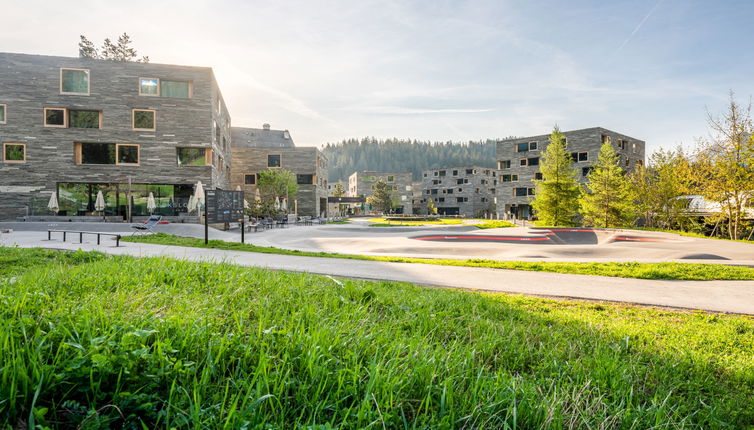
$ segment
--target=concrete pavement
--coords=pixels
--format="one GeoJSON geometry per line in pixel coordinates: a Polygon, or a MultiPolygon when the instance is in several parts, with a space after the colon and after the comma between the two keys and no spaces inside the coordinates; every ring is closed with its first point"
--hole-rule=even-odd
{"type": "Polygon", "coordinates": [[[287,270],[345,277],[407,282],[423,285],[509,293],[601,300],[732,313],[754,314],[754,281],[660,281],[492,269],[365,261],[310,257],[303,257],[131,243],[116,247],[112,241],[103,242],[103,246],[97,246],[92,237],[81,244],[56,240],[48,241],[45,232],[17,231],[0,236],[0,243],[11,246],[68,249],[96,250],[110,254],[177,258],[192,261],[214,261],[279,270],[287,270]]]}

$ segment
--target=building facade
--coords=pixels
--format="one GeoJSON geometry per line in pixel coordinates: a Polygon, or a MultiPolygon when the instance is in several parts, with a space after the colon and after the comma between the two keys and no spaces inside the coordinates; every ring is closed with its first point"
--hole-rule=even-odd
{"type": "Polygon", "coordinates": [[[495,213],[495,205],[494,200],[498,181],[496,169],[476,166],[464,166],[460,167],[427,170],[422,172],[422,196],[419,202],[422,208],[421,213],[428,213],[427,200],[431,199],[439,215],[458,215],[468,217],[487,217],[495,213]]]}
{"type": "MultiPolygon", "coordinates": [[[[518,219],[528,219],[532,217],[531,202],[534,197],[534,180],[542,178],[539,169],[540,157],[549,143],[549,134],[543,135],[502,140],[498,142],[496,150],[498,167],[496,194],[497,214],[499,218],[506,219],[514,217],[518,219]]],[[[611,143],[619,154],[621,167],[628,171],[632,170],[638,165],[643,165],[645,160],[645,142],[638,139],[599,127],[564,132],[578,178],[581,183],[586,183],[593,165],[597,160],[598,154],[603,143],[611,143]]]]}
{"type": "Polygon", "coordinates": [[[327,174],[327,159],[317,147],[296,147],[288,130],[273,130],[265,123],[261,129],[255,128],[232,127],[232,154],[234,166],[231,181],[232,188],[240,186],[247,196],[255,196],[257,189],[258,172],[270,169],[288,169],[296,175],[299,188],[297,196],[289,202],[289,212],[307,216],[327,216],[328,211],[327,202],[328,191],[327,174]]]}
{"type": "MultiPolygon", "coordinates": [[[[412,177],[411,173],[403,172],[388,172],[366,171],[355,172],[349,176],[347,191],[347,196],[352,197],[369,197],[372,193],[372,188],[377,181],[382,180],[393,188],[393,199],[394,213],[403,214],[413,214],[412,196],[413,197],[412,177]]],[[[369,211],[368,206],[365,210],[369,211]]]]}
{"type": "Polygon", "coordinates": [[[45,208],[52,192],[58,192],[60,215],[74,216],[93,214],[96,195],[102,190],[106,203],[105,214],[126,217],[129,202],[133,215],[146,215],[147,194],[152,193],[158,206],[154,213],[170,216],[182,214],[198,180],[211,189],[228,188],[231,168],[230,135],[230,117],[211,68],[34,55],[0,53],[0,143],[2,150],[0,161],[0,219],[13,219],[24,215],[53,214],[45,208]]]}

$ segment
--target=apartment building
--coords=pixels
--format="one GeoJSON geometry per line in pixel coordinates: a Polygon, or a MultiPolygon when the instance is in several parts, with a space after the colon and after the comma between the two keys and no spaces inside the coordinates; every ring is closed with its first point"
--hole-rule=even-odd
{"type": "MultiPolygon", "coordinates": [[[[531,202],[534,197],[534,179],[541,179],[539,168],[540,157],[549,143],[549,134],[503,140],[498,142],[496,150],[498,167],[496,193],[498,218],[505,219],[513,217],[519,219],[528,219],[532,217],[531,202]]],[[[597,160],[598,154],[603,143],[611,143],[620,154],[620,166],[630,172],[638,165],[643,165],[645,160],[645,142],[641,140],[600,127],[583,129],[564,132],[574,165],[581,183],[586,183],[593,165],[597,160]]]]}
{"type": "Polygon", "coordinates": [[[434,205],[437,209],[437,213],[441,215],[459,215],[467,217],[486,217],[495,213],[495,196],[498,183],[497,173],[495,169],[476,166],[463,166],[448,168],[427,170],[422,172],[422,196],[419,202],[422,208],[421,213],[427,213],[427,200],[432,199],[434,205]]]}
{"type": "Polygon", "coordinates": [[[240,186],[247,196],[255,196],[259,172],[270,169],[287,169],[296,174],[299,189],[296,199],[290,199],[288,210],[300,215],[317,216],[325,216],[329,212],[327,206],[328,187],[327,178],[327,159],[317,147],[296,147],[289,130],[272,130],[269,124],[264,124],[262,128],[254,128],[232,127],[232,154],[234,166],[231,179],[232,188],[240,186]]]}
{"type": "Polygon", "coordinates": [[[381,180],[391,186],[393,190],[393,200],[394,212],[400,214],[409,214],[413,213],[412,195],[413,197],[412,177],[411,173],[403,172],[388,172],[366,171],[355,172],[348,178],[347,197],[367,197],[371,196],[373,187],[375,183],[381,180]]]}
{"type": "Polygon", "coordinates": [[[155,213],[172,216],[184,213],[195,184],[200,181],[208,188],[227,188],[231,180],[230,117],[211,68],[7,53],[0,53],[0,143],[2,150],[0,161],[0,220],[44,212],[51,193],[58,192],[60,215],[74,216],[93,214],[96,195],[102,190],[106,203],[105,215],[126,216],[130,192],[133,215],[147,215],[146,200],[151,191],[158,205],[155,213]]]}

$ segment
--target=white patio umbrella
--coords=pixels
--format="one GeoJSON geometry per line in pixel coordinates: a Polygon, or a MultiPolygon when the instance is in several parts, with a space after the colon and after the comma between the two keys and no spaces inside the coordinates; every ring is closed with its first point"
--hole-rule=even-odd
{"type": "Polygon", "coordinates": [[[151,191],[148,196],[147,203],[146,207],[150,214],[152,214],[156,208],[156,204],[153,193],[151,191]]]}
{"type": "Polygon", "coordinates": [[[97,194],[94,207],[95,211],[102,212],[103,217],[104,219],[104,211],[106,207],[106,205],[102,191],[100,189],[97,194]]]}
{"type": "Polygon", "coordinates": [[[197,207],[198,210],[201,210],[201,208],[204,204],[204,190],[201,181],[198,181],[196,185],[194,197],[197,207]]]}
{"type": "Polygon", "coordinates": [[[189,198],[189,200],[187,206],[187,210],[189,214],[196,210],[197,204],[196,206],[196,201],[193,194],[189,198]]]}
{"type": "Polygon", "coordinates": [[[247,200],[245,198],[244,201],[244,209],[249,209],[250,207],[250,206],[247,200]]]}
{"type": "Polygon", "coordinates": [[[51,195],[47,208],[52,211],[54,215],[55,213],[56,215],[59,210],[59,205],[57,195],[56,191],[55,193],[54,191],[51,195]]]}
{"type": "Polygon", "coordinates": [[[241,191],[241,189],[240,185],[237,185],[235,191],[241,191]]]}
{"type": "Polygon", "coordinates": [[[280,210],[281,206],[280,205],[280,199],[276,196],[274,205],[274,209],[276,210],[280,210]]]}
{"type": "Polygon", "coordinates": [[[281,210],[288,212],[287,211],[287,199],[283,199],[281,205],[281,210]]]}
{"type": "Polygon", "coordinates": [[[255,192],[255,196],[254,198],[255,202],[261,202],[261,196],[260,192],[258,188],[256,188],[255,192]]]}

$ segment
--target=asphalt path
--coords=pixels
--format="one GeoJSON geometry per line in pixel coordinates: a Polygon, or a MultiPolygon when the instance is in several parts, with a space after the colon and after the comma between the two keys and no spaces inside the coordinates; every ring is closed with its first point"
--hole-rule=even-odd
{"type": "Polygon", "coordinates": [[[754,314],[754,281],[667,281],[618,278],[493,269],[366,261],[278,255],[134,243],[125,243],[116,248],[114,241],[105,241],[99,247],[93,239],[85,238],[83,244],[62,241],[58,238],[48,241],[46,232],[34,231],[14,231],[13,233],[0,235],[0,243],[7,246],[36,247],[73,250],[95,250],[116,255],[175,258],[193,261],[222,262],[278,270],[286,270],[342,277],[407,282],[421,285],[518,294],[598,300],[689,309],[747,314],[754,314]]]}

